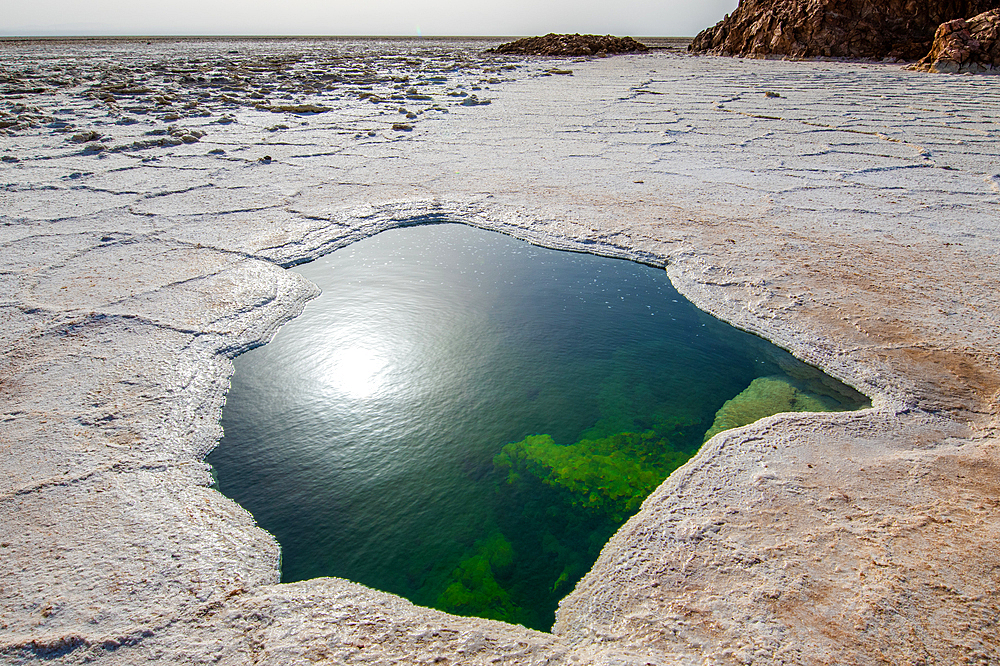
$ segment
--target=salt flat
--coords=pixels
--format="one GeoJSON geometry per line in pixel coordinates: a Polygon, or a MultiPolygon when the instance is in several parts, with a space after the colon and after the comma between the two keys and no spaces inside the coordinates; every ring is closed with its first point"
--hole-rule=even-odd
{"type": "Polygon", "coordinates": [[[685,56],[670,51],[592,60],[525,61],[481,54],[487,42],[465,41],[1,42],[0,74],[0,340],[0,660],[123,663],[509,663],[682,664],[775,663],[1000,663],[1000,478],[998,440],[1000,389],[1000,88],[994,77],[926,75],[888,64],[760,61],[685,56]],[[662,486],[608,544],[592,571],[563,602],[552,634],[443,614],[337,579],[278,585],[278,546],[242,509],[212,489],[204,456],[215,444],[233,355],[267,340],[317,292],[289,267],[393,226],[439,220],[460,221],[554,247],[629,258],[664,267],[677,288],[707,312],[768,338],[871,396],[874,408],[859,413],[779,415],[717,436],[662,486]]]}

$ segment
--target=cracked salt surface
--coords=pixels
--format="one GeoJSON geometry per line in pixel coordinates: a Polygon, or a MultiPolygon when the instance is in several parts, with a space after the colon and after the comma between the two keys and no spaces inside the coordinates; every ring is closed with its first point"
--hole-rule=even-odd
{"type": "Polygon", "coordinates": [[[1000,501],[997,462],[999,224],[1000,90],[987,78],[925,75],[882,64],[735,60],[661,53],[579,61],[522,60],[482,55],[487,41],[160,41],[4,42],[0,76],[0,429],[0,660],[129,663],[147,660],[282,663],[448,659],[465,663],[706,663],[998,661],[1000,501]],[[203,456],[214,445],[233,355],[264,341],[317,292],[287,267],[395,225],[454,219],[543,244],[663,264],[678,289],[705,310],[768,338],[873,396],[874,409],[855,414],[776,416],[717,437],[661,487],[607,545],[593,570],[562,603],[552,635],[438,613],[334,578],[277,586],[277,547],[246,513],[211,489],[203,456]],[[542,76],[552,66],[573,70],[572,76],[542,76]]]}

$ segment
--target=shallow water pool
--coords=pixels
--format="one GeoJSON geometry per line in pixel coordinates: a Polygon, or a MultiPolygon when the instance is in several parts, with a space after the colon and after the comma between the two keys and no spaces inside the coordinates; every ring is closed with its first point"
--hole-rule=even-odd
{"type": "Polygon", "coordinates": [[[495,618],[545,630],[552,625],[556,605],[593,563],[606,540],[669,473],[696,452],[707,435],[775,412],[853,409],[868,405],[866,398],[761,339],[735,329],[699,311],[676,292],[664,271],[632,262],[540,248],[506,236],[457,224],[413,226],[382,233],[295,269],[320,286],[324,292],[268,344],[238,357],[223,417],[225,436],[210,457],[221,491],[246,508],[282,545],[282,580],[287,582],[322,576],[342,577],[450,612],[495,618]]]}

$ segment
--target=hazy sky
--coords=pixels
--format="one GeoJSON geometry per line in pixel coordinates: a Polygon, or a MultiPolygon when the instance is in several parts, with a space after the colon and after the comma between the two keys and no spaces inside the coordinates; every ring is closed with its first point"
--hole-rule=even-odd
{"type": "Polygon", "coordinates": [[[484,2],[465,0],[175,0],[166,2],[145,0],[0,0],[0,35],[170,35],[193,34],[332,35],[531,35],[552,32],[571,32],[643,36],[690,36],[718,21],[737,6],[737,0],[511,0],[484,2]]]}

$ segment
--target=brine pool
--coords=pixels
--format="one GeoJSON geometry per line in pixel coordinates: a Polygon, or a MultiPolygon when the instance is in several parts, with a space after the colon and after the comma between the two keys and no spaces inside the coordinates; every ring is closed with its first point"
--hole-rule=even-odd
{"type": "Polygon", "coordinates": [[[713,433],[783,411],[851,410],[870,405],[867,398],[758,337],[742,332],[698,310],[673,288],[663,270],[628,261],[548,249],[462,224],[437,224],[389,230],[295,269],[324,291],[266,345],[238,357],[223,416],[224,438],[210,456],[220,490],[246,508],[281,543],[283,583],[323,576],[342,577],[452,613],[493,618],[548,631],[558,602],[592,565],[606,541],[662,480],[691,456],[713,433]]]}

